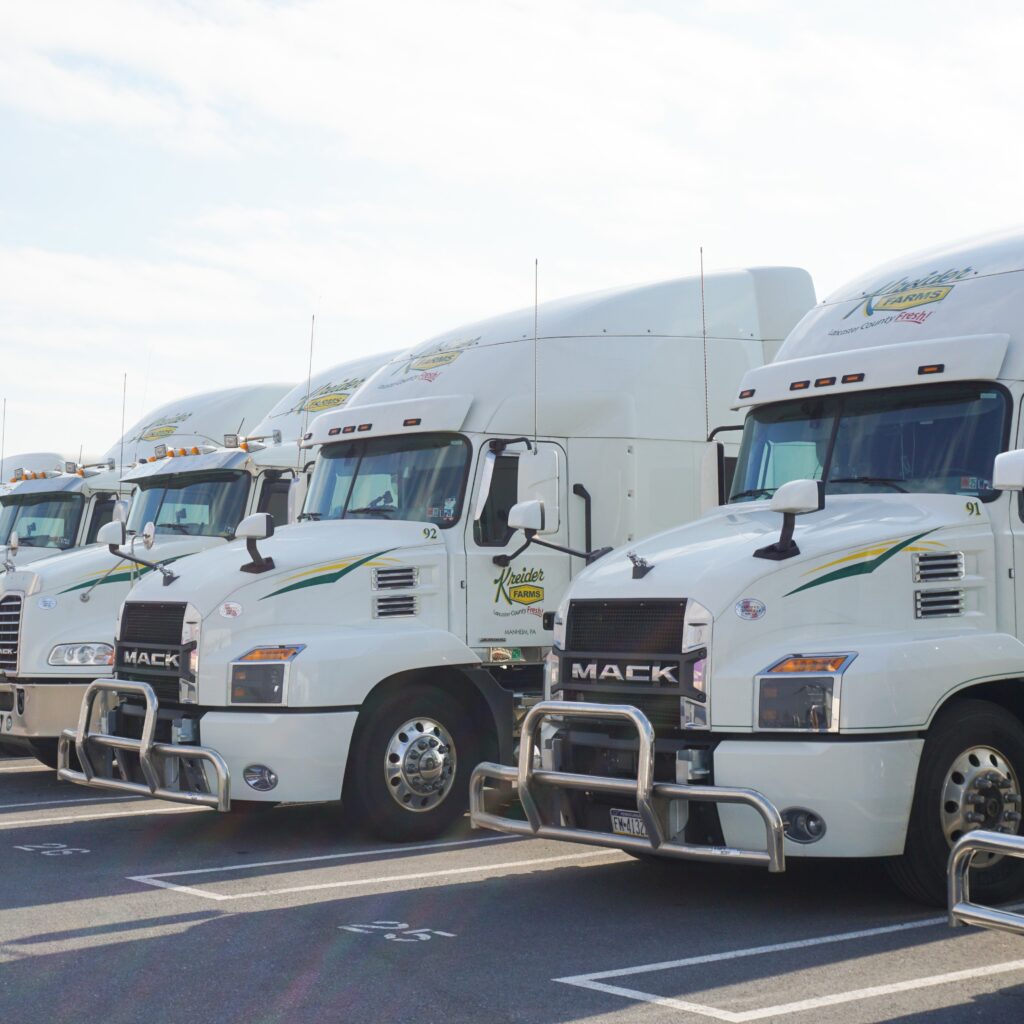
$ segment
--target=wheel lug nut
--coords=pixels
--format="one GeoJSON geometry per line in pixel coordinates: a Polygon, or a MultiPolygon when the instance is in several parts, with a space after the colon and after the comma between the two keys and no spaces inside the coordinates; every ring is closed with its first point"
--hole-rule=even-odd
{"type": "Polygon", "coordinates": [[[966,821],[971,823],[980,824],[984,822],[985,818],[982,814],[975,812],[969,812],[964,815],[966,821]]]}
{"type": "Polygon", "coordinates": [[[982,777],[976,780],[976,789],[982,792],[989,790],[994,787],[992,780],[986,777],[982,777]]]}
{"type": "Polygon", "coordinates": [[[1003,799],[1005,803],[1017,805],[1021,804],[1021,795],[1015,792],[1006,794],[1003,799]]]}
{"type": "Polygon", "coordinates": [[[1005,811],[1003,815],[1003,820],[1009,822],[1017,822],[1021,821],[1022,817],[1021,813],[1016,811],[1005,811]]]}

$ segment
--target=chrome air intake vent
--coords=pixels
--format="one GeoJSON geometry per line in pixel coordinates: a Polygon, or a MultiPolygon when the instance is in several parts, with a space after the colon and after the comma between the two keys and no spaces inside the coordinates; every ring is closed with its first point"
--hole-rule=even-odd
{"type": "Polygon", "coordinates": [[[18,654],[22,608],[22,596],[12,594],[4,597],[0,602],[0,669],[6,670],[13,674],[17,674],[18,662],[18,654]]]}
{"type": "Polygon", "coordinates": [[[917,591],[915,595],[915,615],[918,619],[942,617],[952,617],[962,615],[964,610],[964,591],[957,589],[943,590],[917,591]]]}
{"type": "Polygon", "coordinates": [[[372,587],[376,590],[413,588],[417,586],[419,571],[417,567],[407,566],[408,567],[380,568],[372,570],[372,587]]]}
{"type": "Polygon", "coordinates": [[[417,599],[413,596],[408,596],[399,596],[377,597],[374,602],[374,617],[379,618],[406,617],[417,615],[417,599]]]}
{"type": "Polygon", "coordinates": [[[960,552],[940,552],[922,552],[914,554],[913,569],[913,576],[914,582],[933,582],[958,580],[964,578],[964,555],[960,552]]]}

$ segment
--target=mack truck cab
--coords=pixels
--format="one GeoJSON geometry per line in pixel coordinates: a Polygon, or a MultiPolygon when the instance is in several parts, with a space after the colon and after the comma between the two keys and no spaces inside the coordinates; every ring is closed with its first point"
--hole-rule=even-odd
{"type": "MultiPolygon", "coordinates": [[[[84,685],[111,665],[117,608],[135,580],[162,559],[173,561],[232,535],[233,526],[251,508],[267,508],[276,488],[284,487],[281,508],[286,506],[288,483],[272,485],[266,460],[240,451],[217,451],[214,439],[253,423],[288,389],[284,384],[228,388],[180,399],[156,409],[124,434],[96,467],[68,465],[64,472],[39,473],[14,485],[11,494],[1,499],[0,527],[10,527],[4,573],[0,576],[0,737],[55,767],[59,731],[76,721],[84,685]],[[148,565],[112,555],[98,540],[105,525],[123,528],[125,515],[136,551],[148,565]],[[142,503],[128,513],[128,500],[135,493],[142,503]],[[123,471],[113,468],[122,456],[127,464],[123,471]]],[[[295,466],[295,445],[278,461],[290,471],[295,466]]]]}
{"type": "MultiPolygon", "coordinates": [[[[558,609],[545,701],[527,719],[519,764],[481,764],[474,778],[474,823],[501,831],[610,846],[645,855],[763,865],[780,872],[789,857],[884,857],[894,880],[913,898],[944,904],[947,861],[954,844],[977,828],[1009,837],[1020,833],[1024,761],[1024,444],[1020,412],[1024,389],[1024,235],[1009,232],[896,260],[839,290],[801,319],[771,364],[750,370],[734,394],[733,407],[746,418],[728,502],[702,518],[612,553],[578,575],[558,609]],[[513,781],[528,817],[524,823],[489,812],[482,801],[486,785],[513,781]]],[[[1024,861],[988,851],[973,857],[972,892],[988,901],[1009,898],[1024,881],[1024,861]]]]}
{"type": "Polygon", "coordinates": [[[692,278],[562,300],[457,329],[412,349],[381,367],[343,408],[315,418],[302,443],[321,447],[299,522],[279,530],[257,515],[238,528],[239,540],[173,566],[177,578],[168,586],[151,574],[140,581],[121,609],[114,678],[95,682],[84,698],[80,724],[61,739],[61,779],[227,810],[236,802],[343,801],[350,818],[401,841],[440,833],[465,812],[470,770],[483,757],[512,756],[516,715],[540,696],[553,612],[571,577],[604,549],[697,514],[708,423],[721,423],[743,370],[760,365],[814,301],[810,277],[793,268],[758,268],[708,275],[701,309],[701,281],[692,278]],[[100,731],[89,726],[92,703],[111,693],[117,704],[100,731]],[[82,770],[68,764],[75,751],[82,770]]]}

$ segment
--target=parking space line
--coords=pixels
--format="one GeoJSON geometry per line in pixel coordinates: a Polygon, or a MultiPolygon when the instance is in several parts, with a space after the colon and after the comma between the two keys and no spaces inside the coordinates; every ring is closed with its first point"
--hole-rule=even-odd
{"type": "Polygon", "coordinates": [[[60,805],[83,804],[100,802],[129,801],[139,801],[146,798],[133,796],[113,797],[97,796],[93,797],[85,796],[85,797],[43,801],[24,802],[5,804],[0,804],[0,810],[17,809],[31,807],[60,805]]]}
{"type": "Polygon", "coordinates": [[[1024,959],[828,995],[790,1003],[743,1011],[734,1011],[607,983],[603,980],[703,965],[868,938],[928,927],[945,926],[948,920],[944,916],[812,938],[659,962],[618,969],[551,979],[556,982],[580,987],[637,1001],[660,1005],[734,1024],[738,1024],[845,1003],[1024,969],[1024,959]]]}
{"type": "Polygon", "coordinates": [[[11,821],[0,819],[0,830],[4,830],[54,824],[84,822],[108,819],[158,814],[194,813],[206,811],[208,808],[187,806],[183,807],[162,806],[131,811],[115,812],[88,815],[70,815],[42,818],[24,818],[11,821]]]}
{"type": "Polygon", "coordinates": [[[257,898],[316,891],[369,886],[473,874],[486,874],[501,870],[562,862],[587,860],[602,857],[618,856],[618,851],[600,850],[583,853],[569,854],[490,864],[481,864],[458,868],[443,869],[369,878],[362,878],[279,888],[268,890],[256,890],[239,893],[223,894],[200,888],[164,881],[167,876],[133,876],[130,880],[217,901],[257,898]]]}
{"type": "Polygon", "coordinates": [[[0,767],[0,773],[14,773],[37,772],[43,772],[52,771],[52,769],[48,769],[47,766],[38,763],[29,765],[6,767],[0,767]]]}

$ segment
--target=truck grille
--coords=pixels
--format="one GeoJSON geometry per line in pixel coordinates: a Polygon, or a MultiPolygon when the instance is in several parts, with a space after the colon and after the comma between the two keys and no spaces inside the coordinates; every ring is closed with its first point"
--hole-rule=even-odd
{"type": "Polygon", "coordinates": [[[7,595],[0,602],[0,669],[16,674],[18,666],[18,652],[23,598],[19,595],[7,595]]]}
{"type": "Polygon", "coordinates": [[[184,618],[186,607],[186,603],[154,602],[129,602],[124,605],[121,620],[119,641],[150,644],[165,644],[176,646],[181,644],[184,618]]]}
{"type": "Polygon", "coordinates": [[[677,654],[682,650],[683,623],[686,600],[619,600],[611,601],[587,600],[571,602],[568,614],[566,650],[577,652],[603,652],[642,653],[646,655],[677,654]]]}
{"type": "Polygon", "coordinates": [[[594,703],[631,705],[641,711],[648,719],[654,728],[660,732],[679,728],[681,719],[681,697],[677,694],[656,695],[632,694],[627,691],[611,693],[577,691],[570,698],[594,703]]]}

